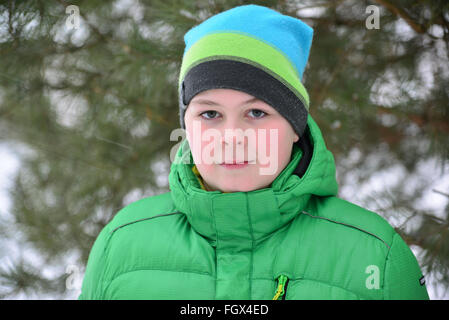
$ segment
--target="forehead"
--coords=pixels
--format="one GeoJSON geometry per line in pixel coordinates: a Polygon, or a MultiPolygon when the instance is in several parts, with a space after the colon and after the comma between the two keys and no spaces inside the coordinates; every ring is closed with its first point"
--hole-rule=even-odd
{"type": "Polygon", "coordinates": [[[256,104],[260,106],[264,106],[268,108],[272,108],[271,106],[262,100],[244,92],[232,89],[212,89],[210,90],[204,91],[196,95],[191,101],[189,105],[192,105],[200,107],[203,106],[211,106],[222,107],[226,106],[228,108],[233,106],[238,107],[243,107],[250,104],[256,104]]]}

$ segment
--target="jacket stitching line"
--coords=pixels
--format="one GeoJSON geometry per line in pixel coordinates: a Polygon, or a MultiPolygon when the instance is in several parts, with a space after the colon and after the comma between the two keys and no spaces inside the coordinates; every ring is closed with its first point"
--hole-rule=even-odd
{"type": "Polygon", "coordinates": [[[216,280],[216,277],[215,277],[208,273],[204,273],[197,271],[174,270],[165,269],[147,268],[140,268],[142,269],[137,269],[123,272],[111,279],[107,285],[103,293],[106,293],[113,281],[126,274],[134,272],[143,271],[156,271],[179,272],[197,274],[211,277],[212,279],[216,280]]]}
{"type": "Polygon", "coordinates": [[[168,216],[178,214],[182,214],[182,212],[178,212],[180,211],[166,214],[161,214],[154,216],[140,219],[130,222],[126,223],[115,228],[111,231],[110,230],[110,235],[111,235],[116,231],[121,228],[138,222],[154,219],[160,217],[168,216]]]}
{"type": "MultiPolygon", "coordinates": [[[[297,274],[298,255],[299,256],[298,252],[299,252],[300,241],[295,241],[294,252],[294,263],[292,272],[294,276],[295,275],[297,274]]],[[[297,222],[295,218],[291,225],[293,227],[294,227],[293,223],[297,222]]],[[[287,238],[287,235],[286,236],[287,238]]]]}
{"type": "MultiPolygon", "coordinates": [[[[105,290],[104,292],[103,288],[105,287],[106,281],[105,276],[105,272],[102,272],[101,276],[100,274],[99,284],[95,293],[94,293],[98,298],[99,299],[104,299],[105,290]]],[[[108,237],[103,250],[102,258],[104,261],[105,265],[107,265],[108,258],[109,254],[109,250],[110,246],[109,246],[112,236],[109,232],[108,237]]]]}
{"type": "Polygon", "coordinates": [[[211,222],[211,227],[214,231],[215,235],[215,244],[216,248],[219,248],[219,241],[218,230],[216,226],[216,220],[214,212],[214,199],[216,198],[212,198],[210,202],[210,207],[211,219],[210,224],[211,222]]]}
{"type": "MultiPolygon", "coordinates": [[[[250,262],[250,267],[249,280],[250,278],[251,279],[253,272],[253,261],[254,241],[254,236],[252,227],[252,223],[251,218],[249,212],[248,200],[248,196],[246,193],[245,195],[247,199],[246,204],[246,209],[248,218],[249,226],[251,237],[251,243],[250,262]]],[[[249,298],[251,301],[252,293],[252,281],[250,279],[249,283],[249,290],[250,298],[249,298]]]]}
{"type": "MultiPolygon", "coordinates": [[[[386,271],[387,265],[391,250],[391,248],[390,248],[385,259],[384,269],[383,276],[383,281],[382,285],[383,293],[383,299],[386,300],[389,298],[386,299],[387,293],[388,295],[388,290],[386,290],[386,281],[385,283],[386,275],[386,271]]],[[[394,234],[392,240],[392,246],[394,245],[396,234],[394,234]]]]}
{"type": "Polygon", "coordinates": [[[190,273],[208,276],[214,279],[216,279],[216,277],[211,274],[207,272],[198,271],[194,270],[172,269],[150,268],[152,267],[141,267],[143,268],[139,268],[123,272],[119,274],[110,280],[110,282],[111,282],[119,277],[128,273],[136,272],[141,271],[154,271],[171,272],[175,272],[190,273]]]}
{"type": "MultiPolygon", "coordinates": [[[[218,231],[216,225],[216,221],[213,208],[214,200],[215,198],[213,197],[210,202],[210,210],[212,218],[211,224],[213,224],[213,226],[215,233],[215,237],[216,241],[215,246],[215,273],[217,279],[218,277],[218,256],[217,252],[219,248],[219,240],[218,231]]],[[[215,285],[214,290],[215,288],[214,296],[216,299],[217,293],[217,284],[215,279],[215,285]]]]}
{"type": "Polygon", "coordinates": [[[300,282],[304,280],[309,281],[315,282],[326,285],[330,287],[333,287],[338,288],[343,291],[348,292],[354,295],[360,300],[361,297],[364,297],[366,299],[372,299],[364,296],[366,295],[361,294],[347,288],[343,287],[342,287],[333,283],[324,281],[317,279],[316,279],[305,277],[302,278],[291,279],[289,280],[293,282],[296,281],[300,282]]]}
{"type": "Polygon", "coordinates": [[[327,221],[339,224],[353,228],[368,234],[376,238],[381,241],[390,249],[390,247],[383,239],[376,235],[370,232],[356,226],[333,220],[328,218],[317,216],[315,216],[305,211],[301,211],[310,217],[315,218],[322,219],[327,221]]]}
{"type": "MultiPolygon", "coordinates": [[[[330,287],[334,287],[350,293],[354,295],[359,298],[361,297],[365,299],[371,299],[364,295],[356,292],[347,288],[340,286],[331,282],[329,282],[317,279],[306,277],[289,277],[289,281],[294,282],[300,282],[304,280],[314,282],[320,283],[330,287]]],[[[276,280],[271,279],[273,278],[267,278],[257,277],[255,278],[251,278],[251,280],[262,280],[271,281],[275,283],[276,283],[276,280]]]]}

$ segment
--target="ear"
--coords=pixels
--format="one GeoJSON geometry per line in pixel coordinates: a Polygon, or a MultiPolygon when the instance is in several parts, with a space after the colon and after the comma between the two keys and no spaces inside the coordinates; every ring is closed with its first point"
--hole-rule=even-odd
{"type": "Polygon", "coordinates": [[[298,141],[299,140],[299,136],[295,133],[294,138],[294,143],[298,141]]]}

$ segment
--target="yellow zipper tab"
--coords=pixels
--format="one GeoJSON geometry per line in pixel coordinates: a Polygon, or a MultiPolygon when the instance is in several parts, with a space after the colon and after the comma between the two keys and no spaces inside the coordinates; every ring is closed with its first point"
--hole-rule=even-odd
{"type": "Polygon", "coordinates": [[[288,279],[287,276],[283,275],[280,275],[278,278],[278,285],[277,290],[275,294],[275,295],[272,300],[277,300],[284,295],[284,288],[286,283],[288,279]]]}

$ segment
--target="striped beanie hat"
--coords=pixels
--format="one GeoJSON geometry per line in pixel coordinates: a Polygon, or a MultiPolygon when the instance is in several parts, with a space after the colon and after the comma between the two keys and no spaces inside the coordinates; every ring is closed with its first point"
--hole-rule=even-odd
{"type": "Polygon", "coordinates": [[[278,111],[292,126],[300,138],[303,134],[307,124],[309,105],[309,96],[302,83],[303,74],[309,55],[314,30],[299,19],[284,15],[272,9],[262,6],[251,4],[234,7],[211,17],[191,29],[184,35],[185,47],[179,78],[179,112],[181,127],[185,129],[184,117],[186,108],[195,95],[203,91],[216,88],[226,88],[242,91],[262,100],[278,111]]]}

